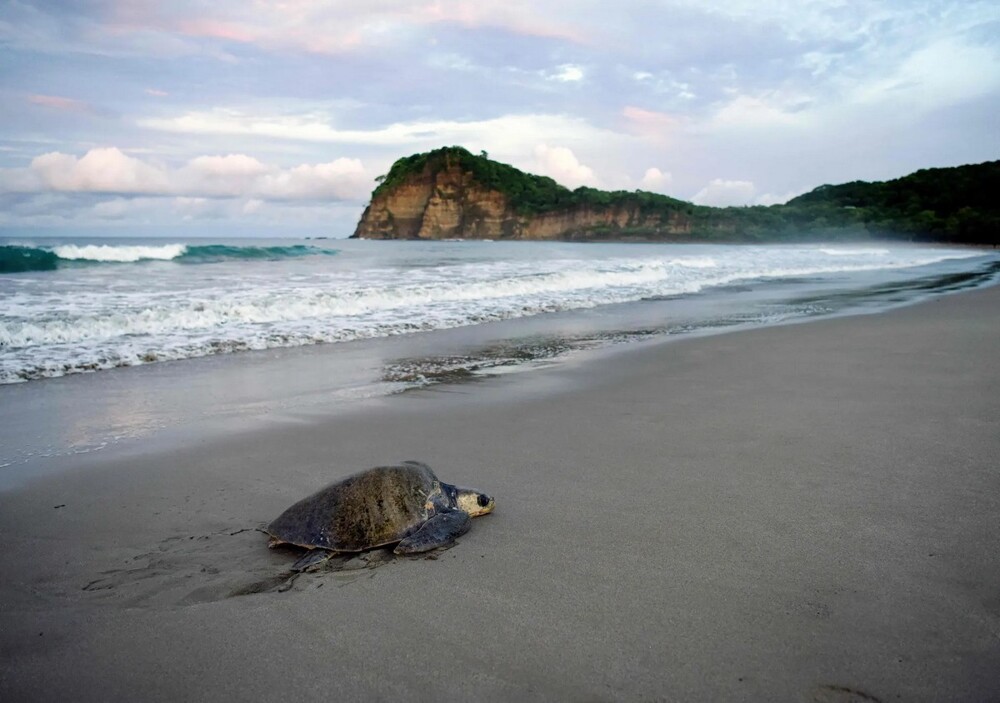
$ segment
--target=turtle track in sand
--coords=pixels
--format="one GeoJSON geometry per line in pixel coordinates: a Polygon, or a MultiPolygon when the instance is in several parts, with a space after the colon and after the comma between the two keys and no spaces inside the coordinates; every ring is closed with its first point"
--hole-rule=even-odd
{"type": "Polygon", "coordinates": [[[400,560],[389,548],[331,558],[317,569],[293,574],[289,568],[302,551],[291,547],[267,549],[265,535],[258,527],[229,529],[201,535],[178,535],[166,538],[159,543],[128,558],[122,566],[99,571],[89,580],[75,585],[67,584],[56,596],[71,597],[73,591],[87,599],[116,607],[157,608],[183,607],[240,596],[291,591],[302,591],[329,586],[344,587],[362,578],[374,576],[373,570],[400,560]]]}

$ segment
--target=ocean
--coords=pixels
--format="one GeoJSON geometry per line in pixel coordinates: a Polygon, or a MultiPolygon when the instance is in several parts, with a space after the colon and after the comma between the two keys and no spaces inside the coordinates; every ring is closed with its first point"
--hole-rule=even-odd
{"type": "Polygon", "coordinates": [[[624,345],[850,313],[869,312],[995,281],[1000,269],[1000,256],[987,250],[882,243],[746,245],[310,240],[22,239],[0,240],[0,434],[0,467],[22,463],[30,457],[89,450],[184,422],[199,423],[231,417],[321,410],[351,401],[564,363],[590,353],[624,345]]]}
{"type": "Polygon", "coordinates": [[[472,242],[262,241],[186,242],[80,240],[38,243],[2,242],[0,255],[0,321],[0,383],[12,383],[203,356],[319,344],[333,344],[477,325],[510,319],[580,313],[570,337],[557,333],[550,342],[571,346],[609,341],[740,324],[767,323],[905,300],[947,285],[952,275],[970,274],[969,284],[990,279],[997,257],[975,250],[876,244],[765,246],[595,244],[472,242]],[[605,306],[631,304],[656,308],[642,312],[640,330],[626,311],[610,330],[602,319],[586,325],[586,312],[605,306]],[[728,314],[698,310],[697,297],[730,304],[728,314]]]}

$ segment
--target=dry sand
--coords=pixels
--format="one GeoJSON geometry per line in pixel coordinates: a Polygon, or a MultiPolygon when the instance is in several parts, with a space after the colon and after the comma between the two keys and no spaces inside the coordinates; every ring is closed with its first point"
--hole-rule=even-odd
{"type": "Polygon", "coordinates": [[[67,471],[0,495],[0,701],[359,700],[594,700],[981,701],[1000,699],[1000,286],[883,313],[631,348],[570,367],[392,398],[318,423],[298,423],[165,450],[123,450],[85,457],[67,471]],[[295,556],[267,549],[257,527],[307,493],[358,468],[409,458],[425,460],[447,481],[472,485],[496,495],[498,508],[439,558],[339,562],[335,571],[301,576],[288,591],[229,596],[234,591],[268,587],[295,556]],[[548,391],[517,391],[558,378],[548,391]]]}

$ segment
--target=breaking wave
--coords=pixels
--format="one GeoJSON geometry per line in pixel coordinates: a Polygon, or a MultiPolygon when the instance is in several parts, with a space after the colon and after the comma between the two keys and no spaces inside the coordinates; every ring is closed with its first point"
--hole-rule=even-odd
{"type": "Polygon", "coordinates": [[[67,265],[136,263],[146,261],[171,261],[184,264],[211,263],[229,260],[277,260],[308,256],[337,254],[336,250],[303,245],[275,246],[237,246],[216,244],[206,245],[167,244],[159,245],[77,245],[70,244],[48,247],[16,245],[0,246],[0,273],[12,273],[34,271],[50,271],[67,265]]]}
{"type": "Polygon", "coordinates": [[[379,249],[365,244],[343,244],[344,255],[317,267],[301,257],[337,253],[333,250],[299,244],[284,246],[181,245],[129,246],[59,245],[50,249],[22,245],[6,247],[8,260],[26,261],[38,271],[62,266],[77,267],[61,276],[10,276],[0,282],[0,384],[124,366],[234,352],[386,337],[624,303],[667,300],[736,285],[762,289],[798,280],[796,291],[805,290],[802,278],[816,277],[851,290],[853,273],[915,270],[892,275],[892,281],[921,280],[928,274],[919,267],[983,255],[980,251],[914,247],[866,248],[679,246],[631,248],[627,244],[603,249],[582,245],[486,247],[468,243],[456,248],[400,243],[379,249]],[[284,263],[257,267],[183,267],[174,264],[283,258],[284,263]],[[156,266],[135,263],[159,260],[156,266]]]}

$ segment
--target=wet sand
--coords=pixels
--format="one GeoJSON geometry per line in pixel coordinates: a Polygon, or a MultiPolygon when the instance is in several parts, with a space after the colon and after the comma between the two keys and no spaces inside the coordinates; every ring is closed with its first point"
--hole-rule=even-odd
{"type": "Polygon", "coordinates": [[[112,450],[68,460],[64,471],[0,495],[0,699],[7,701],[348,700],[626,700],[983,701],[1000,697],[1000,286],[877,314],[640,346],[561,368],[396,396],[325,420],[282,423],[218,440],[112,450]],[[280,576],[296,555],[268,548],[256,528],[308,493],[359,468],[411,458],[428,462],[443,480],[475,486],[496,496],[498,509],[437,558],[338,560],[331,569],[286,582],[280,576]]]}

